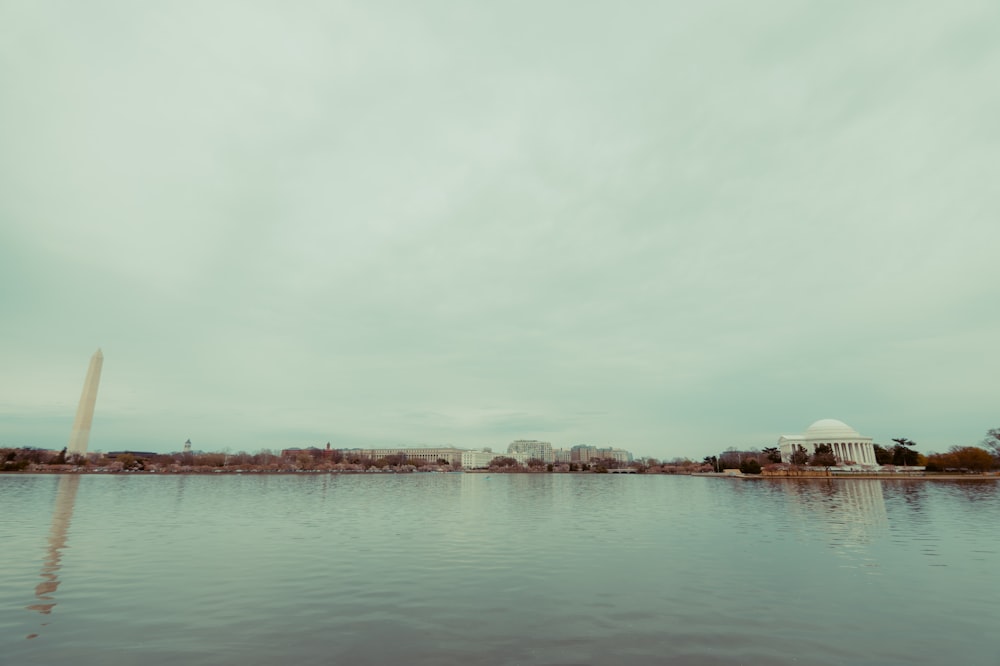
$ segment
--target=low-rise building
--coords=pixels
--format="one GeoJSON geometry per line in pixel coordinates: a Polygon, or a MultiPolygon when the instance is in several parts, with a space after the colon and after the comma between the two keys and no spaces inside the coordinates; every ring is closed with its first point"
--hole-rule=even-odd
{"type": "Polygon", "coordinates": [[[553,449],[551,443],[534,440],[517,440],[508,445],[508,454],[522,454],[526,455],[528,459],[536,458],[541,460],[546,463],[550,463],[554,462],[553,449]]]}
{"type": "Polygon", "coordinates": [[[403,460],[417,460],[427,463],[436,463],[442,459],[449,465],[461,464],[464,450],[452,447],[443,448],[383,448],[358,450],[358,455],[375,460],[391,456],[398,456],[403,460]]]}
{"type": "Polygon", "coordinates": [[[494,452],[488,448],[480,451],[464,451],[462,455],[461,462],[463,469],[483,469],[488,468],[493,460],[498,457],[508,457],[513,459],[522,465],[526,464],[530,457],[520,453],[505,453],[494,452]]]}
{"type": "Polygon", "coordinates": [[[594,458],[608,460],[613,460],[616,462],[626,464],[632,462],[633,457],[631,452],[620,448],[597,448],[592,456],[594,458]]]}

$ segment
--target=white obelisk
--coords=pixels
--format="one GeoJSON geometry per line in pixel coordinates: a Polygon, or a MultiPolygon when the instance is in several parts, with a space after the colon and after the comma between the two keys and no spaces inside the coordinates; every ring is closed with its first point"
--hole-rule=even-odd
{"type": "Polygon", "coordinates": [[[91,358],[69,442],[66,453],[84,454],[87,450],[103,361],[102,349],[98,349],[91,358]]]}

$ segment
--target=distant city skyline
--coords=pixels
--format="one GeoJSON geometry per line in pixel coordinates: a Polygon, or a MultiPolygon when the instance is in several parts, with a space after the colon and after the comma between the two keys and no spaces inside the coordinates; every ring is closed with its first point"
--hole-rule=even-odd
{"type": "MultiPolygon", "coordinates": [[[[69,452],[86,452],[89,433],[94,416],[96,396],[103,364],[103,352],[99,348],[91,359],[70,437],[69,452]]],[[[628,454],[628,460],[632,459],[632,451],[622,447],[611,445],[599,446],[578,443],[558,445],[533,439],[520,438],[506,445],[506,453],[511,454],[515,453],[525,459],[537,457],[547,462],[557,461],[556,453],[568,454],[588,449],[601,455],[611,455],[612,450],[628,454]]],[[[404,448],[438,450],[444,447],[467,450],[493,449],[497,442],[482,445],[481,440],[478,444],[446,443],[414,443],[382,442],[376,446],[365,446],[357,442],[338,443],[334,448],[340,449],[393,450],[404,448]]],[[[297,447],[304,448],[318,447],[319,441],[311,440],[288,445],[286,441],[249,447],[227,445],[220,449],[206,449],[213,451],[223,450],[252,452],[263,449],[278,450],[297,447]]],[[[774,442],[728,443],[715,449],[704,449],[706,456],[731,448],[742,449],[761,449],[774,445],[774,442]]],[[[639,459],[650,457],[666,460],[673,458],[683,458],[698,459],[702,453],[674,453],[670,455],[657,455],[653,453],[639,452],[634,455],[639,459]]],[[[192,450],[192,443],[189,437],[179,447],[168,445],[160,448],[149,446],[145,448],[156,453],[163,453],[192,450]]],[[[59,446],[0,440],[0,446],[25,446],[55,450],[59,446]]],[[[943,451],[947,448],[931,449],[916,442],[916,446],[922,451],[943,451]]],[[[790,437],[782,433],[779,437],[779,446],[790,437]]],[[[98,446],[94,451],[108,451],[116,447],[106,448],[98,446]]],[[[503,454],[504,445],[500,442],[498,455],[503,454]]],[[[822,419],[820,421],[837,423],[838,420],[822,419]]],[[[983,437],[979,437],[972,444],[979,443],[983,437]]],[[[136,437],[129,437],[128,441],[135,441],[136,437]]],[[[327,447],[332,446],[328,440],[327,447]]],[[[585,458],[591,454],[584,453],[585,458]]]]}
{"type": "Polygon", "coordinates": [[[91,21],[74,2],[0,5],[0,21],[16,39],[0,40],[0,179],[6,185],[0,201],[0,445],[62,449],[79,399],[81,363],[99,346],[107,355],[89,449],[177,451],[188,437],[202,450],[261,450],[332,443],[342,447],[455,446],[501,450],[516,439],[632,450],[636,456],[701,458],[732,447],[765,448],[821,419],[838,419],[881,444],[906,436],[923,452],[977,444],[1000,420],[1000,312],[996,308],[1000,247],[999,124],[1000,5],[974,2],[796,4],[785,0],[695,3],[582,4],[342,3],[153,5],[112,1],[91,21]]]}

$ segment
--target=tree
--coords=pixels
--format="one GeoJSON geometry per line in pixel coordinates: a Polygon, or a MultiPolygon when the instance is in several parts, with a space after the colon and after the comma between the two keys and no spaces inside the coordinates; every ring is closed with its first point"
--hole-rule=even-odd
{"type": "Polygon", "coordinates": [[[982,442],[983,448],[989,452],[994,458],[996,462],[996,466],[1000,468],[1000,428],[989,429],[986,437],[982,442]]]}
{"type": "Polygon", "coordinates": [[[781,455],[780,450],[776,447],[767,447],[762,450],[762,453],[769,462],[774,463],[781,463],[781,455]]]}
{"type": "Polygon", "coordinates": [[[873,445],[877,465],[886,465],[893,464],[893,451],[884,448],[877,444],[873,445]]]}
{"type": "Polygon", "coordinates": [[[918,464],[918,453],[912,448],[917,444],[906,438],[894,438],[891,440],[897,443],[892,450],[892,464],[900,466],[913,466],[918,464]]]}
{"type": "Polygon", "coordinates": [[[994,460],[991,454],[987,450],[977,447],[962,447],[954,446],[949,451],[949,457],[955,462],[954,466],[976,472],[984,472],[990,470],[994,465],[994,460]]]}
{"type": "Polygon", "coordinates": [[[497,456],[491,461],[490,466],[493,467],[517,467],[518,465],[517,461],[513,457],[503,456],[497,456]]]}
{"type": "Polygon", "coordinates": [[[741,463],[740,469],[743,474],[761,474],[761,464],[754,458],[748,458],[741,463]]]}
{"type": "Polygon", "coordinates": [[[801,445],[796,445],[791,456],[790,461],[793,465],[803,465],[807,463],[809,459],[809,456],[805,448],[801,445]]]}
{"type": "Polygon", "coordinates": [[[715,456],[706,456],[703,461],[706,464],[711,465],[714,471],[718,472],[720,471],[718,458],[715,456]]]}
{"type": "Polygon", "coordinates": [[[827,444],[820,444],[816,446],[814,453],[810,459],[810,466],[817,466],[830,467],[836,465],[836,459],[831,446],[827,444]]]}

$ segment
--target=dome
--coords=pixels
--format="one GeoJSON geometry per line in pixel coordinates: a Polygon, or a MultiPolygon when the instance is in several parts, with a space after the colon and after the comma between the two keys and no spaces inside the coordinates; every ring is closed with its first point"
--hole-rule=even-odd
{"type": "Polygon", "coordinates": [[[823,419],[815,422],[806,430],[804,434],[807,439],[835,440],[842,439],[856,439],[862,436],[855,430],[841,421],[834,419],[823,419]]]}

